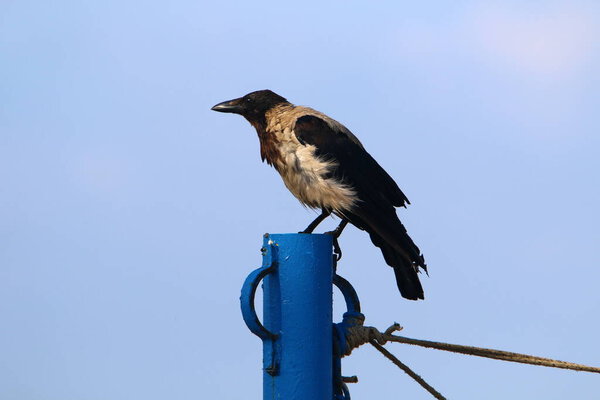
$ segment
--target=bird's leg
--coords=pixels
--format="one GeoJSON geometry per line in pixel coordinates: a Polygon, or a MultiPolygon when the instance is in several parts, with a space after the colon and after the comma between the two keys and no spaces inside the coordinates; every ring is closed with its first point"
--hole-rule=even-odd
{"type": "Polygon", "coordinates": [[[322,213],[313,221],[311,222],[307,228],[303,231],[299,232],[300,233],[308,234],[312,233],[317,226],[326,218],[332,213],[326,209],[322,209],[322,213]]]}
{"type": "Polygon", "coordinates": [[[332,235],[333,239],[333,243],[334,253],[336,256],[336,261],[339,261],[342,257],[342,251],[339,245],[338,239],[344,229],[348,223],[348,220],[342,218],[342,220],[338,226],[332,231],[325,233],[332,235]]]}
{"type": "Polygon", "coordinates": [[[325,233],[331,235],[335,238],[337,239],[341,234],[344,229],[348,223],[349,221],[345,219],[342,219],[340,223],[333,231],[327,232],[325,233]]]}

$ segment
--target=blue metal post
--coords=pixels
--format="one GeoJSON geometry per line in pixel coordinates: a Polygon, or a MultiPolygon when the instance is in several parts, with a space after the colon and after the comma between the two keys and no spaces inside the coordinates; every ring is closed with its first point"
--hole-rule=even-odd
{"type": "Polygon", "coordinates": [[[264,293],[264,326],[272,335],[263,342],[263,400],[329,400],[333,399],[332,388],[332,241],[331,235],[315,234],[273,234],[264,236],[263,266],[269,265],[273,269],[264,279],[263,289],[264,293]]]}

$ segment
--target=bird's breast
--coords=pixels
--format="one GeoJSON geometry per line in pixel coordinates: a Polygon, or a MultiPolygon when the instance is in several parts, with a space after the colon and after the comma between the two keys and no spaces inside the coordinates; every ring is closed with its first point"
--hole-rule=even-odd
{"type": "Polygon", "coordinates": [[[309,145],[304,145],[299,142],[291,129],[287,128],[282,128],[271,131],[277,143],[278,156],[274,162],[274,166],[281,176],[286,186],[299,201],[310,208],[325,208],[342,212],[351,209],[356,201],[356,194],[352,187],[334,178],[334,172],[337,167],[336,161],[322,159],[315,154],[316,147],[309,145]]]}

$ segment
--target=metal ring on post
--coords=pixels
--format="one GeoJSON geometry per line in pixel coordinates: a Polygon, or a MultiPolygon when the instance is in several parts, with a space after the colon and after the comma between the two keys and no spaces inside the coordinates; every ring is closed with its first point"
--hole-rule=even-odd
{"type": "Polygon", "coordinates": [[[333,324],[334,332],[334,347],[333,376],[334,398],[337,400],[350,400],[351,398],[347,385],[343,381],[341,371],[341,359],[346,351],[346,333],[349,327],[352,326],[354,320],[358,318],[364,320],[364,316],[361,312],[360,302],[356,291],[349,281],[334,273],[333,279],[333,283],[340,291],[344,297],[347,311],[343,315],[343,322],[333,324]]]}
{"type": "Polygon", "coordinates": [[[248,275],[243,285],[240,298],[241,308],[243,319],[250,331],[259,337],[264,340],[274,340],[279,336],[276,334],[271,332],[263,326],[256,313],[254,301],[257,288],[259,284],[265,276],[274,271],[275,265],[271,264],[271,265],[258,268],[248,275]]]}
{"type": "Polygon", "coordinates": [[[360,313],[361,310],[360,303],[357,293],[353,286],[344,278],[334,273],[333,280],[333,284],[340,290],[344,297],[348,313],[360,313]]]}

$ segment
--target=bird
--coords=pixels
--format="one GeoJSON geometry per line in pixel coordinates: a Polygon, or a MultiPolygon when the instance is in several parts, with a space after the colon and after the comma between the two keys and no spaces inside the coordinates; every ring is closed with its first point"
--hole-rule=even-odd
{"type": "Polygon", "coordinates": [[[348,223],[368,233],[373,244],[381,250],[385,261],[394,271],[397,286],[402,297],[411,300],[424,299],[424,293],[418,274],[422,268],[427,274],[427,267],[423,255],[396,214],[396,207],[405,207],[411,203],[392,178],[367,151],[357,137],[345,126],[325,114],[308,107],[294,105],[285,98],[270,90],[259,90],[247,94],[242,97],[216,104],[211,110],[223,113],[231,113],[243,116],[255,129],[258,135],[261,159],[277,170],[287,188],[305,207],[322,211],[301,233],[311,233],[326,218],[332,214],[340,218],[341,222],[332,233],[336,239],[348,223]]]}

